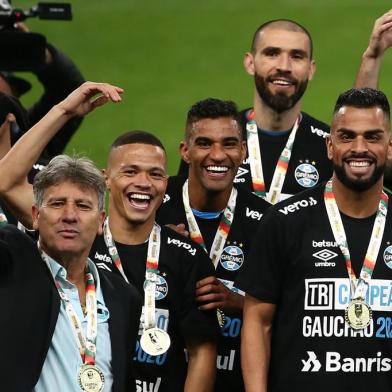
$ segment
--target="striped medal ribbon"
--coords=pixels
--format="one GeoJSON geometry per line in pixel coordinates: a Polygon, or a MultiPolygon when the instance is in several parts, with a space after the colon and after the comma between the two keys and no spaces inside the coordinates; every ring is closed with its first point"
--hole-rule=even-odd
{"type": "MultiPolygon", "coordinates": [[[[213,263],[215,269],[216,269],[232,224],[235,210],[237,195],[238,194],[237,190],[233,187],[231,193],[228,203],[224,211],[212,245],[209,256],[213,263]]],[[[208,252],[205,243],[191,208],[189,200],[188,179],[184,184],[182,189],[183,201],[186,217],[188,224],[191,239],[203,247],[207,254],[208,252]]]]}
{"type": "MultiPolygon", "coordinates": [[[[156,286],[158,271],[160,247],[161,239],[160,226],[155,223],[153,228],[149,235],[144,286],[144,311],[142,317],[143,332],[140,341],[143,350],[148,354],[155,356],[165,353],[169,348],[171,343],[170,338],[167,332],[156,326],[155,302],[156,292],[156,286]]],[[[103,228],[105,243],[113,262],[126,282],[129,283],[124,271],[118,251],[111,234],[109,224],[109,217],[106,217],[103,228]]]]}
{"type": "MultiPolygon", "coordinates": [[[[104,387],[104,376],[102,371],[95,365],[97,329],[98,325],[97,320],[97,308],[96,289],[93,274],[87,271],[85,272],[86,285],[86,301],[87,323],[86,336],[84,336],[83,330],[81,322],[70,301],[63,289],[60,281],[54,278],[55,285],[58,291],[61,300],[65,307],[66,313],[70,322],[71,327],[83,364],[80,369],[78,375],[78,381],[81,388],[84,392],[97,391],[102,391],[104,387]]],[[[39,248],[42,258],[50,270],[50,265],[48,255],[39,248]]]]}
{"type": "Polygon", "coordinates": [[[333,191],[332,180],[331,178],[325,186],[324,197],[327,213],[334,237],[344,257],[347,270],[350,281],[352,300],[346,310],[346,321],[355,329],[361,329],[366,327],[371,322],[371,309],[365,300],[367,291],[376,263],[383,236],[387,214],[388,198],[386,193],[382,192],[368,247],[358,280],[351,264],[351,259],[346,236],[340,213],[336,201],[333,191]]]}
{"type": "Polygon", "coordinates": [[[112,236],[109,225],[109,217],[106,217],[103,227],[103,231],[105,244],[108,250],[110,255],[113,262],[125,281],[129,283],[128,279],[125,274],[119,254],[114,242],[112,236]]]}
{"type": "Polygon", "coordinates": [[[171,342],[170,337],[166,331],[156,326],[155,302],[156,298],[156,287],[157,281],[160,249],[161,237],[161,229],[159,225],[155,224],[150,234],[149,238],[146,265],[144,288],[144,308],[143,327],[144,329],[140,341],[142,349],[148,354],[155,356],[162,355],[169,349],[171,342]]]}
{"type": "MultiPolygon", "coordinates": [[[[210,251],[209,256],[216,270],[228,235],[233,221],[238,191],[233,186],[228,203],[223,213],[210,251]]],[[[190,206],[188,184],[188,180],[184,183],[182,191],[184,208],[189,229],[191,239],[203,247],[206,253],[208,253],[205,243],[198,225],[190,206]]],[[[226,324],[226,317],[222,309],[217,308],[216,311],[218,322],[221,328],[226,324]]]]}
{"type": "Polygon", "coordinates": [[[275,204],[279,201],[288,167],[291,156],[292,149],[301,119],[301,115],[299,115],[294,124],[286,144],[280,156],[275,169],[269,192],[267,192],[264,179],[261,156],[257,124],[256,123],[254,109],[248,111],[246,128],[247,132],[247,144],[251,173],[253,190],[256,195],[263,198],[271,204],[275,204]]]}

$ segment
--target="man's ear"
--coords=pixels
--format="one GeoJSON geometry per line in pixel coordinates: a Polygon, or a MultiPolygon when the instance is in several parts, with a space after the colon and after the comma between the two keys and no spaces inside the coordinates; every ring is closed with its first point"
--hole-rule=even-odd
{"type": "Polygon", "coordinates": [[[103,209],[99,214],[99,221],[98,232],[97,230],[98,235],[102,235],[103,233],[103,225],[106,215],[105,211],[103,209]]]}
{"type": "Polygon", "coordinates": [[[188,164],[190,163],[189,152],[188,143],[184,141],[181,141],[179,148],[179,150],[183,160],[188,164]]]}
{"type": "Polygon", "coordinates": [[[387,159],[388,161],[392,161],[392,136],[390,136],[389,139],[387,150],[387,159]]]}
{"type": "Polygon", "coordinates": [[[244,57],[243,64],[246,71],[249,75],[254,76],[255,74],[254,58],[252,54],[253,53],[247,52],[244,57]]]}
{"type": "Polygon", "coordinates": [[[331,161],[333,157],[333,146],[331,138],[331,134],[329,134],[329,135],[326,139],[327,156],[331,161]]]}
{"type": "Polygon", "coordinates": [[[308,76],[308,80],[312,80],[316,71],[316,64],[315,60],[311,60],[310,68],[308,76]]]}
{"type": "Polygon", "coordinates": [[[104,177],[107,191],[111,192],[110,191],[110,188],[108,174],[108,170],[106,169],[102,169],[101,171],[104,177]]]}
{"type": "Polygon", "coordinates": [[[34,230],[38,230],[39,228],[38,221],[39,213],[39,209],[36,205],[32,205],[32,212],[33,228],[34,230]]]}

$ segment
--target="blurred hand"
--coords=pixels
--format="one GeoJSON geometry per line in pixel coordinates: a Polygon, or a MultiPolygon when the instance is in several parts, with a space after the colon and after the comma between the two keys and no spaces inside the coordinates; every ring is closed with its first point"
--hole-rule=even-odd
{"type": "Polygon", "coordinates": [[[14,24],[14,28],[22,32],[30,32],[30,31],[26,24],[22,22],[18,22],[14,24]]]}
{"type": "Polygon", "coordinates": [[[368,48],[366,50],[364,55],[375,58],[383,55],[385,51],[392,45],[392,10],[390,10],[375,21],[373,29],[370,39],[368,48]]]}
{"type": "Polygon", "coordinates": [[[176,225],[172,224],[167,224],[166,226],[173,230],[177,232],[177,233],[189,238],[189,233],[186,229],[186,225],[181,223],[181,224],[176,225]]]}
{"type": "Polygon", "coordinates": [[[234,292],[229,289],[217,278],[213,276],[210,276],[196,282],[196,302],[202,305],[198,307],[202,310],[207,310],[219,308],[223,309],[225,311],[235,312],[236,311],[242,311],[243,305],[243,296],[234,292]]]}

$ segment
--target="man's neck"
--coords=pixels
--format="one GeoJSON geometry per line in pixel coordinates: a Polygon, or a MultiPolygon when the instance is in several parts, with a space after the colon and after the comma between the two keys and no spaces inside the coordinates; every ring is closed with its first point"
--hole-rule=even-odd
{"type": "Polygon", "coordinates": [[[261,99],[256,90],[254,96],[254,104],[255,118],[258,128],[265,130],[272,131],[281,131],[290,130],[293,126],[296,120],[300,114],[301,108],[301,99],[292,108],[281,113],[276,112],[264,103],[261,99]]]}
{"type": "Polygon", "coordinates": [[[355,218],[365,218],[375,214],[377,211],[382,191],[383,180],[382,178],[373,186],[367,190],[362,192],[354,191],[348,188],[337,179],[335,175],[333,177],[333,191],[339,210],[346,215],[355,218]]]}
{"type": "Polygon", "coordinates": [[[201,186],[195,181],[194,182],[191,176],[189,179],[188,186],[189,202],[191,207],[200,211],[209,212],[217,211],[221,211],[225,209],[228,203],[232,189],[232,186],[222,191],[216,192],[209,191],[201,186]]]}
{"type": "Polygon", "coordinates": [[[78,289],[80,302],[85,305],[86,276],[85,278],[86,272],[88,255],[86,254],[79,256],[60,254],[51,254],[50,252],[46,252],[44,247],[42,247],[45,252],[54,260],[59,264],[64,267],[67,272],[67,280],[75,285],[78,289]]]}
{"type": "Polygon", "coordinates": [[[147,241],[152,230],[155,222],[155,218],[150,220],[143,223],[134,223],[130,222],[109,209],[109,227],[114,241],[127,245],[136,245],[141,244],[147,241]]]}

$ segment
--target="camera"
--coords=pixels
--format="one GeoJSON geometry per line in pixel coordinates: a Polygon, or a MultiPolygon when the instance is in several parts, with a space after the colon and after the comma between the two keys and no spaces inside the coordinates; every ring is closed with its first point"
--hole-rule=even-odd
{"type": "Polygon", "coordinates": [[[55,3],[41,2],[26,11],[19,8],[13,8],[10,1],[6,0],[0,0],[0,70],[7,71],[33,71],[38,70],[44,66],[45,62],[45,57],[46,39],[43,35],[35,33],[26,33],[20,31],[14,27],[15,23],[22,22],[28,18],[37,17],[43,20],[72,20],[72,12],[70,3],[55,3]]]}
{"type": "Polygon", "coordinates": [[[6,0],[0,0],[0,29],[13,28],[14,23],[21,22],[32,17],[38,17],[39,19],[54,20],[72,20],[72,16],[71,5],[68,3],[52,3],[42,2],[32,7],[27,11],[17,8],[12,8],[10,1],[6,0]]]}

